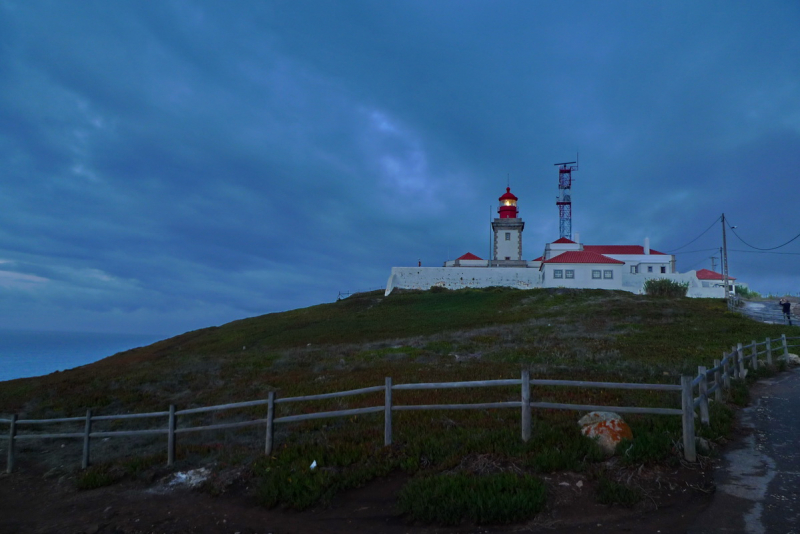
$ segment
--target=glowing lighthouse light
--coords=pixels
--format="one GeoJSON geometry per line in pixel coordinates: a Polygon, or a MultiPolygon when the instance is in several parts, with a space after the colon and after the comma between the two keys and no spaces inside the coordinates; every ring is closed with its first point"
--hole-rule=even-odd
{"type": "Polygon", "coordinates": [[[510,193],[510,187],[507,187],[506,193],[499,197],[500,205],[498,212],[501,219],[510,218],[518,218],[517,204],[518,198],[514,195],[510,193]]]}

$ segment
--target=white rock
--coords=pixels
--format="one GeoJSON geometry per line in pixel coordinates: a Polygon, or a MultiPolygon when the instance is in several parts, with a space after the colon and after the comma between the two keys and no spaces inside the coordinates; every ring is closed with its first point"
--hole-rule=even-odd
{"type": "Polygon", "coordinates": [[[591,412],[581,418],[578,423],[581,427],[581,432],[588,437],[595,439],[603,452],[608,456],[613,456],[617,445],[624,439],[632,439],[632,432],[630,428],[618,414],[611,412],[591,412]]]}
{"type": "Polygon", "coordinates": [[[613,412],[598,411],[594,411],[587,414],[578,420],[578,426],[584,426],[594,424],[601,421],[616,420],[624,420],[620,415],[613,412]]]}

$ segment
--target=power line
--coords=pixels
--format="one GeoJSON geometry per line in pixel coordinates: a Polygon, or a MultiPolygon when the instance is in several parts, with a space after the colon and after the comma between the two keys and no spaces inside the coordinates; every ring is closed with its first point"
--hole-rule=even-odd
{"type": "Polygon", "coordinates": [[[734,234],[741,242],[747,246],[756,250],[763,251],[768,251],[773,250],[784,247],[795,240],[800,237],[800,233],[798,234],[788,241],[782,244],[775,247],[767,248],[762,248],[754,246],[748,243],[741,238],[735,231],[734,226],[731,226],[729,222],[726,221],[731,230],[734,234]]]}
{"type": "Polygon", "coordinates": [[[718,222],[719,222],[721,216],[715,219],[708,228],[699,235],[694,239],[682,246],[677,248],[670,251],[668,251],[668,253],[672,253],[685,247],[695,242],[696,241],[706,233],[718,222]]]}
{"type": "Polygon", "coordinates": [[[800,252],[772,252],[757,250],[746,250],[728,249],[735,252],[750,253],[765,254],[788,255],[800,255],[800,252]]]}
{"type": "Polygon", "coordinates": [[[719,251],[719,247],[714,247],[716,248],[701,249],[690,251],[686,251],[678,253],[679,254],[688,254],[701,252],[714,251],[719,251]]]}

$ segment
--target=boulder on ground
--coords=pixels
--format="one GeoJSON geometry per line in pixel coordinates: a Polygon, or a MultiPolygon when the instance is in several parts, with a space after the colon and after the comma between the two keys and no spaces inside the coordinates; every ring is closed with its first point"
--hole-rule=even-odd
{"type": "Polygon", "coordinates": [[[623,439],[633,439],[632,430],[618,414],[611,412],[591,412],[578,420],[578,425],[582,427],[581,430],[584,435],[591,438],[596,438],[597,443],[606,455],[611,456],[614,454],[616,447],[623,439]]]}
{"type": "Polygon", "coordinates": [[[800,366],[800,356],[790,353],[783,357],[784,358],[790,366],[800,366]]]}

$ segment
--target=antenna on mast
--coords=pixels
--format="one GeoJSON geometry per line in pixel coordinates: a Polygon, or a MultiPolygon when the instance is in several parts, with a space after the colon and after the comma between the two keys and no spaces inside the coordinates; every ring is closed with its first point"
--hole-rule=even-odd
{"type": "Polygon", "coordinates": [[[578,171],[577,160],[576,156],[576,161],[557,163],[554,165],[559,167],[559,195],[556,203],[559,209],[559,230],[560,238],[572,239],[572,210],[571,195],[572,171],[578,171]]]}

